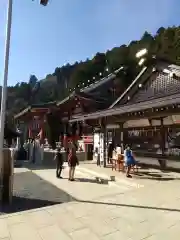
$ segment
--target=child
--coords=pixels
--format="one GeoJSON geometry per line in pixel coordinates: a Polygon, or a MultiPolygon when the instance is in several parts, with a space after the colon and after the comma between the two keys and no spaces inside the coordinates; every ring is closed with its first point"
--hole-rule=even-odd
{"type": "Polygon", "coordinates": [[[63,156],[62,156],[60,148],[58,148],[55,156],[54,159],[56,162],[56,177],[58,178],[62,178],[61,175],[61,174],[63,167],[63,156]]]}

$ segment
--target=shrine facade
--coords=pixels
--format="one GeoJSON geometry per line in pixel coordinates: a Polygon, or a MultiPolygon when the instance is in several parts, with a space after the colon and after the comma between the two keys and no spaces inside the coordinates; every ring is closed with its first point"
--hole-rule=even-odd
{"type": "Polygon", "coordinates": [[[78,116],[74,115],[70,120],[70,123],[82,121],[90,125],[99,132],[103,133],[103,151],[104,165],[106,164],[108,143],[113,141],[117,144],[121,144],[122,148],[124,148],[126,144],[129,144],[137,155],[142,156],[149,156],[159,158],[180,159],[180,79],[180,67],[175,65],[164,62],[159,62],[152,66],[144,67],[138,76],[132,83],[107,109],[101,110],[88,114],[82,114],[78,116]]]}
{"type": "MultiPolygon", "coordinates": [[[[57,103],[57,107],[60,115],[61,115],[63,123],[68,126],[66,127],[64,132],[66,136],[69,135],[74,136],[76,131],[78,127],[75,123],[75,121],[73,125],[69,122],[73,115],[77,117],[83,114],[92,112],[108,108],[119,95],[120,90],[122,93],[121,86],[117,84],[120,83],[118,74],[122,69],[121,67],[115,71],[107,76],[86,87],[77,90],[71,93],[68,97],[57,103]],[[70,134],[68,131],[68,127],[72,130],[70,134]]],[[[88,124],[83,124],[80,120],[77,124],[80,124],[81,128],[83,126],[82,134],[78,135],[80,136],[82,135],[83,143],[83,150],[87,151],[87,148],[91,148],[88,151],[92,152],[93,142],[93,128],[88,124]]]]}
{"type": "MultiPolygon", "coordinates": [[[[112,104],[119,94],[120,89],[122,89],[118,85],[118,74],[121,70],[121,67],[114,72],[90,85],[81,89],[74,91],[67,97],[61,101],[43,104],[34,104],[28,107],[17,114],[14,117],[15,120],[20,129],[24,132],[24,139],[31,138],[35,138],[40,133],[42,140],[46,135],[46,126],[48,115],[52,113],[56,113],[57,118],[54,120],[59,121],[59,125],[63,126],[62,132],[63,132],[65,136],[69,135],[69,129],[74,127],[69,125],[69,121],[74,115],[78,116],[87,113],[108,108],[112,104]]],[[[88,144],[92,144],[92,128],[87,124],[83,130],[84,143],[85,142],[88,144]]]]}
{"type": "Polygon", "coordinates": [[[50,102],[52,103],[42,104],[36,104],[29,106],[25,109],[20,112],[14,116],[14,119],[18,128],[23,132],[24,138],[24,140],[27,140],[29,138],[34,139],[39,134],[40,139],[43,140],[46,135],[46,126],[45,128],[46,120],[46,114],[50,111],[48,110],[53,109],[56,107],[56,103],[54,102],[50,102]]]}

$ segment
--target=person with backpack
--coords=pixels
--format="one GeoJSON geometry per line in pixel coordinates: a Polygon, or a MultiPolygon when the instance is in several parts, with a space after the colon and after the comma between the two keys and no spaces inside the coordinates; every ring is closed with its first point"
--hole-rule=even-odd
{"type": "Polygon", "coordinates": [[[54,159],[56,162],[56,177],[58,178],[62,178],[61,173],[62,173],[63,165],[63,157],[61,151],[61,150],[62,149],[58,148],[56,153],[54,159]]]}

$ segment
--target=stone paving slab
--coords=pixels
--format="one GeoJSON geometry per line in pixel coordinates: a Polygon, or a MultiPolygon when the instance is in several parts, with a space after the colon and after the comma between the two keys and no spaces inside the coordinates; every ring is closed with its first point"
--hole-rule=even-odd
{"type": "Polygon", "coordinates": [[[76,177],[76,181],[74,182],[70,182],[67,180],[68,176],[68,170],[64,170],[63,175],[64,179],[60,180],[56,178],[54,170],[49,170],[48,172],[45,170],[37,170],[33,172],[36,173],[36,174],[46,181],[50,181],[56,186],[66,192],[73,197],[76,198],[83,200],[87,200],[95,198],[106,195],[118,193],[123,193],[126,191],[133,190],[136,188],[125,184],[118,184],[114,183],[110,184],[99,184],[95,179],[96,176],[89,173],[88,171],[85,173],[78,169],[77,168],[76,177]]]}
{"type": "Polygon", "coordinates": [[[54,185],[49,182],[44,180],[34,173],[30,171],[25,171],[23,168],[23,171],[17,171],[14,175],[14,186],[12,205],[8,206],[0,207],[0,215],[3,214],[13,213],[28,210],[39,208],[56,204],[61,203],[72,201],[74,199],[70,195],[58,188],[54,185]]]}
{"type": "MultiPolygon", "coordinates": [[[[169,239],[178,240],[180,233],[180,204],[179,175],[173,176],[173,180],[165,181],[146,179],[133,179],[127,180],[123,174],[115,173],[117,176],[117,185],[106,185],[94,183],[90,181],[68,182],[67,179],[68,173],[67,168],[62,175],[66,178],[61,180],[55,178],[54,170],[49,170],[34,170],[33,173],[52,184],[58,189],[61,189],[74,197],[74,201],[54,205],[31,211],[27,211],[0,217],[0,239],[9,239],[14,240],[29,239],[54,240],[58,239],[69,240],[89,240],[114,240],[118,239],[129,240],[140,240],[145,239],[150,240],[169,239]],[[137,184],[144,185],[138,189],[137,184]]],[[[93,179],[99,174],[103,174],[109,177],[112,171],[104,171],[83,165],[78,168],[76,174],[76,178],[82,178],[93,179]]],[[[172,176],[171,173],[167,174],[172,176]]]]}

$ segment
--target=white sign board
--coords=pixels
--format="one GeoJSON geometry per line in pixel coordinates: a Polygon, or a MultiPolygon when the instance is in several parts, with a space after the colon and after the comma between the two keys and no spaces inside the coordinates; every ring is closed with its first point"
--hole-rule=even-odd
{"type": "Polygon", "coordinates": [[[102,133],[100,133],[100,144],[99,149],[100,147],[99,151],[100,149],[100,162],[103,163],[104,159],[104,134],[102,133]]]}
{"type": "Polygon", "coordinates": [[[150,126],[150,123],[148,119],[140,119],[136,120],[130,120],[125,122],[123,126],[124,128],[135,127],[143,127],[150,126]]]}

